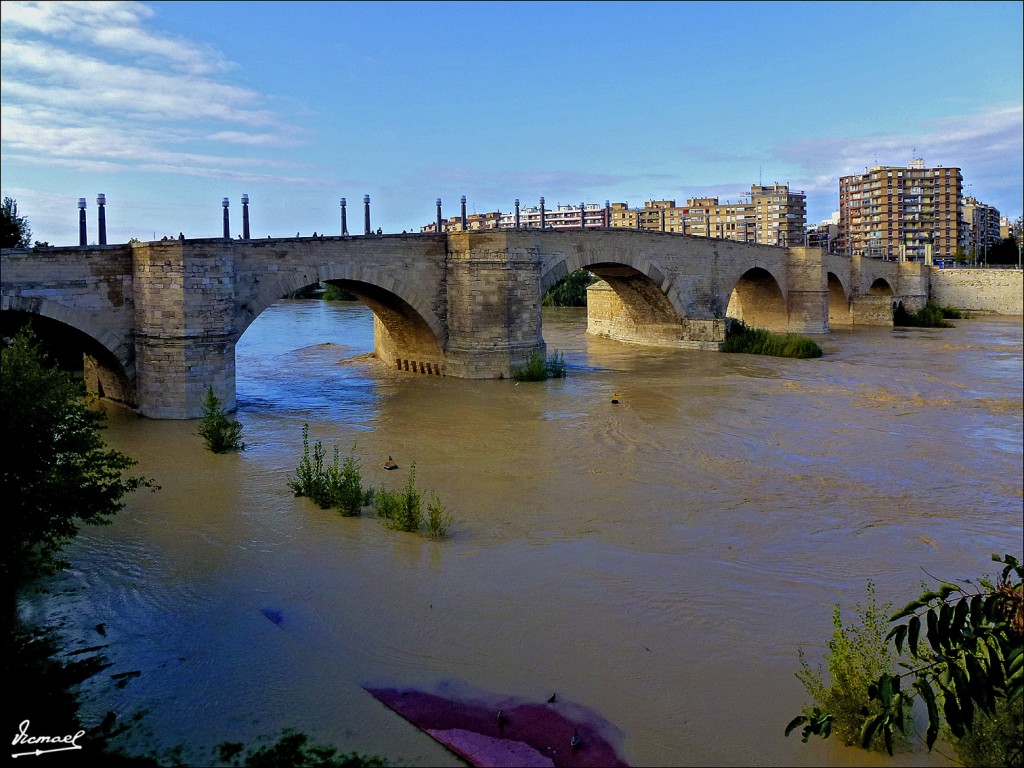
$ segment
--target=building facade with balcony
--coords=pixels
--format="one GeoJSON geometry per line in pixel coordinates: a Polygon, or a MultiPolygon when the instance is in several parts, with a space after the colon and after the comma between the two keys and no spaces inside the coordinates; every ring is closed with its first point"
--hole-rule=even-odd
{"type": "Polygon", "coordinates": [[[838,252],[845,256],[857,255],[895,259],[903,253],[908,260],[923,261],[929,247],[935,260],[953,258],[963,241],[962,189],[963,185],[961,170],[955,167],[926,168],[923,159],[917,158],[904,167],[894,166],[876,166],[864,174],[839,177],[840,210],[838,252]]]}

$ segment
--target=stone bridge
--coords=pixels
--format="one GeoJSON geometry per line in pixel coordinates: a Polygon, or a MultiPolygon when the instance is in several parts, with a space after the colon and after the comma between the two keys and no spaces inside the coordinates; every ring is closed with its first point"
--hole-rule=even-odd
{"type": "Polygon", "coordinates": [[[6,321],[34,316],[58,322],[81,340],[87,388],[154,418],[198,418],[208,384],[230,411],[235,407],[235,344],[256,317],[286,294],[319,281],[334,284],[359,298],[375,315],[375,354],[390,367],[419,374],[477,378],[507,377],[535,351],[546,354],[542,333],[541,297],[575,269],[586,268],[604,280],[589,289],[589,332],[629,343],[716,350],[724,337],[727,316],[773,330],[824,334],[832,324],[890,324],[895,300],[915,310],[927,301],[928,277],[923,265],[826,256],[817,248],[781,248],[674,234],[614,229],[586,230],[520,230],[248,240],[208,239],[3,251],[0,257],[0,312],[6,321]]]}

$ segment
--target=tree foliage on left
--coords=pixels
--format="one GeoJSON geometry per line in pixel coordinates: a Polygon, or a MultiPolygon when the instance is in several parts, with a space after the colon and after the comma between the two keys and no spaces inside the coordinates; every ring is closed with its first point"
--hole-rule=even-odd
{"type": "Polygon", "coordinates": [[[29,246],[32,233],[27,218],[18,214],[17,203],[12,197],[5,197],[0,208],[0,248],[24,248],[29,246]]]}
{"type": "Polygon", "coordinates": [[[51,574],[68,564],[60,555],[62,547],[77,534],[80,524],[107,524],[123,506],[126,494],[143,487],[155,487],[150,479],[125,474],[136,462],[128,456],[106,446],[100,434],[106,414],[89,407],[82,383],[50,363],[30,328],[19,332],[0,353],[0,413],[4,414],[0,431],[0,444],[10,447],[0,470],[0,496],[4,501],[5,534],[0,541],[0,570],[10,600],[16,591],[39,576],[51,574]]]}

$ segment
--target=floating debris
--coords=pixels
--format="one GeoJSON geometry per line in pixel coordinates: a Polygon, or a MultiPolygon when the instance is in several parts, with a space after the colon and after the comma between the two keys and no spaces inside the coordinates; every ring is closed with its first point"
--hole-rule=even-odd
{"type": "Polygon", "coordinates": [[[265,608],[260,611],[265,617],[276,625],[280,626],[283,621],[283,614],[280,610],[268,608],[265,608]]]}
{"type": "Polygon", "coordinates": [[[387,460],[384,464],[384,468],[387,470],[393,470],[398,469],[398,465],[393,459],[391,455],[389,455],[387,460]]]}
{"type": "Polygon", "coordinates": [[[578,705],[562,702],[559,708],[504,696],[477,695],[468,700],[433,694],[413,689],[387,689],[365,688],[371,695],[474,766],[606,766],[613,768],[628,766],[605,734],[617,734],[616,729],[596,713],[578,705]]]}

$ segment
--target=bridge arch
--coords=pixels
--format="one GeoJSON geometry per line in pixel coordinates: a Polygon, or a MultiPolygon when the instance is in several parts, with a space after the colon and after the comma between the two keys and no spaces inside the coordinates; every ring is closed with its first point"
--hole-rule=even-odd
{"type": "Polygon", "coordinates": [[[730,295],[725,316],[741,321],[749,326],[762,328],[772,331],[787,331],[789,327],[789,314],[785,295],[777,278],[766,268],[759,266],[746,270],[736,282],[730,295]]]}
{"type": "Polygon", "coordinates": [[[831,271],[827,271],[828,311],[829,325],[852,325],[851,304],[851,298],[850,293],[839,275],[831,271]]]}
{"type": "Polygon", "coordinates": [[[400,369],[439,375],[444,372],[444,326],[426,300],[394,276],[373,269],[347,263],[321,264],[314,272],[290,273],[271,281],[260,291],[258,299],[245,308],[243,319],[235,329],[239,337],[258,315],[286,295],[316,282],[330,283],[346,291],[370,308],[374,315],[375,354],[386,364],[400,369]]]}
{"type": "Polygon", "coordinates": [[[91,313],[40,298],[19,296],[12,296],[0,307],[0,311],[22,313],[26,315],[44,317],[74,329],[91,340],[97,348],[101,349],[120,366],[122,375],[128,378],[135,378],[135,357],[134,348],[126,338],[107,328],[98,327],[91,313]]]}
{"type": "MultiPolygon", "coordinates": [[[[135,407],[137,403],[135,349],[128,339],[107,328],[98,327],[93,314],[40,298],[15,296],[6,297],[0,312],[4,316],[4,329],[22,326],[33,318],[39,318],[52,328],[73,329],[74,337],[68,338],[66,330],[61,331],[62,341],[68,350],[81,354],[81,366],[87,391],[108,399],[135,407]]],[[[51,334],[46,328],[37,326],[35,330],[44,343],[51,334]]]]}
{"type": "Polygon", "coordinates": [[[541,297],[576,270],[585,269],[605,281],[626,307],[632,307],[634,311],[641,311],[643,301],[663,321],[677,320],[686,316],[685,304],[675,287],[666,277],[666,272],[641,254],[630,252],[617,253],[613,255],[597,252],[579,252],[562,256],[543,269],[540,282],[540,293],[541,297]]]}

